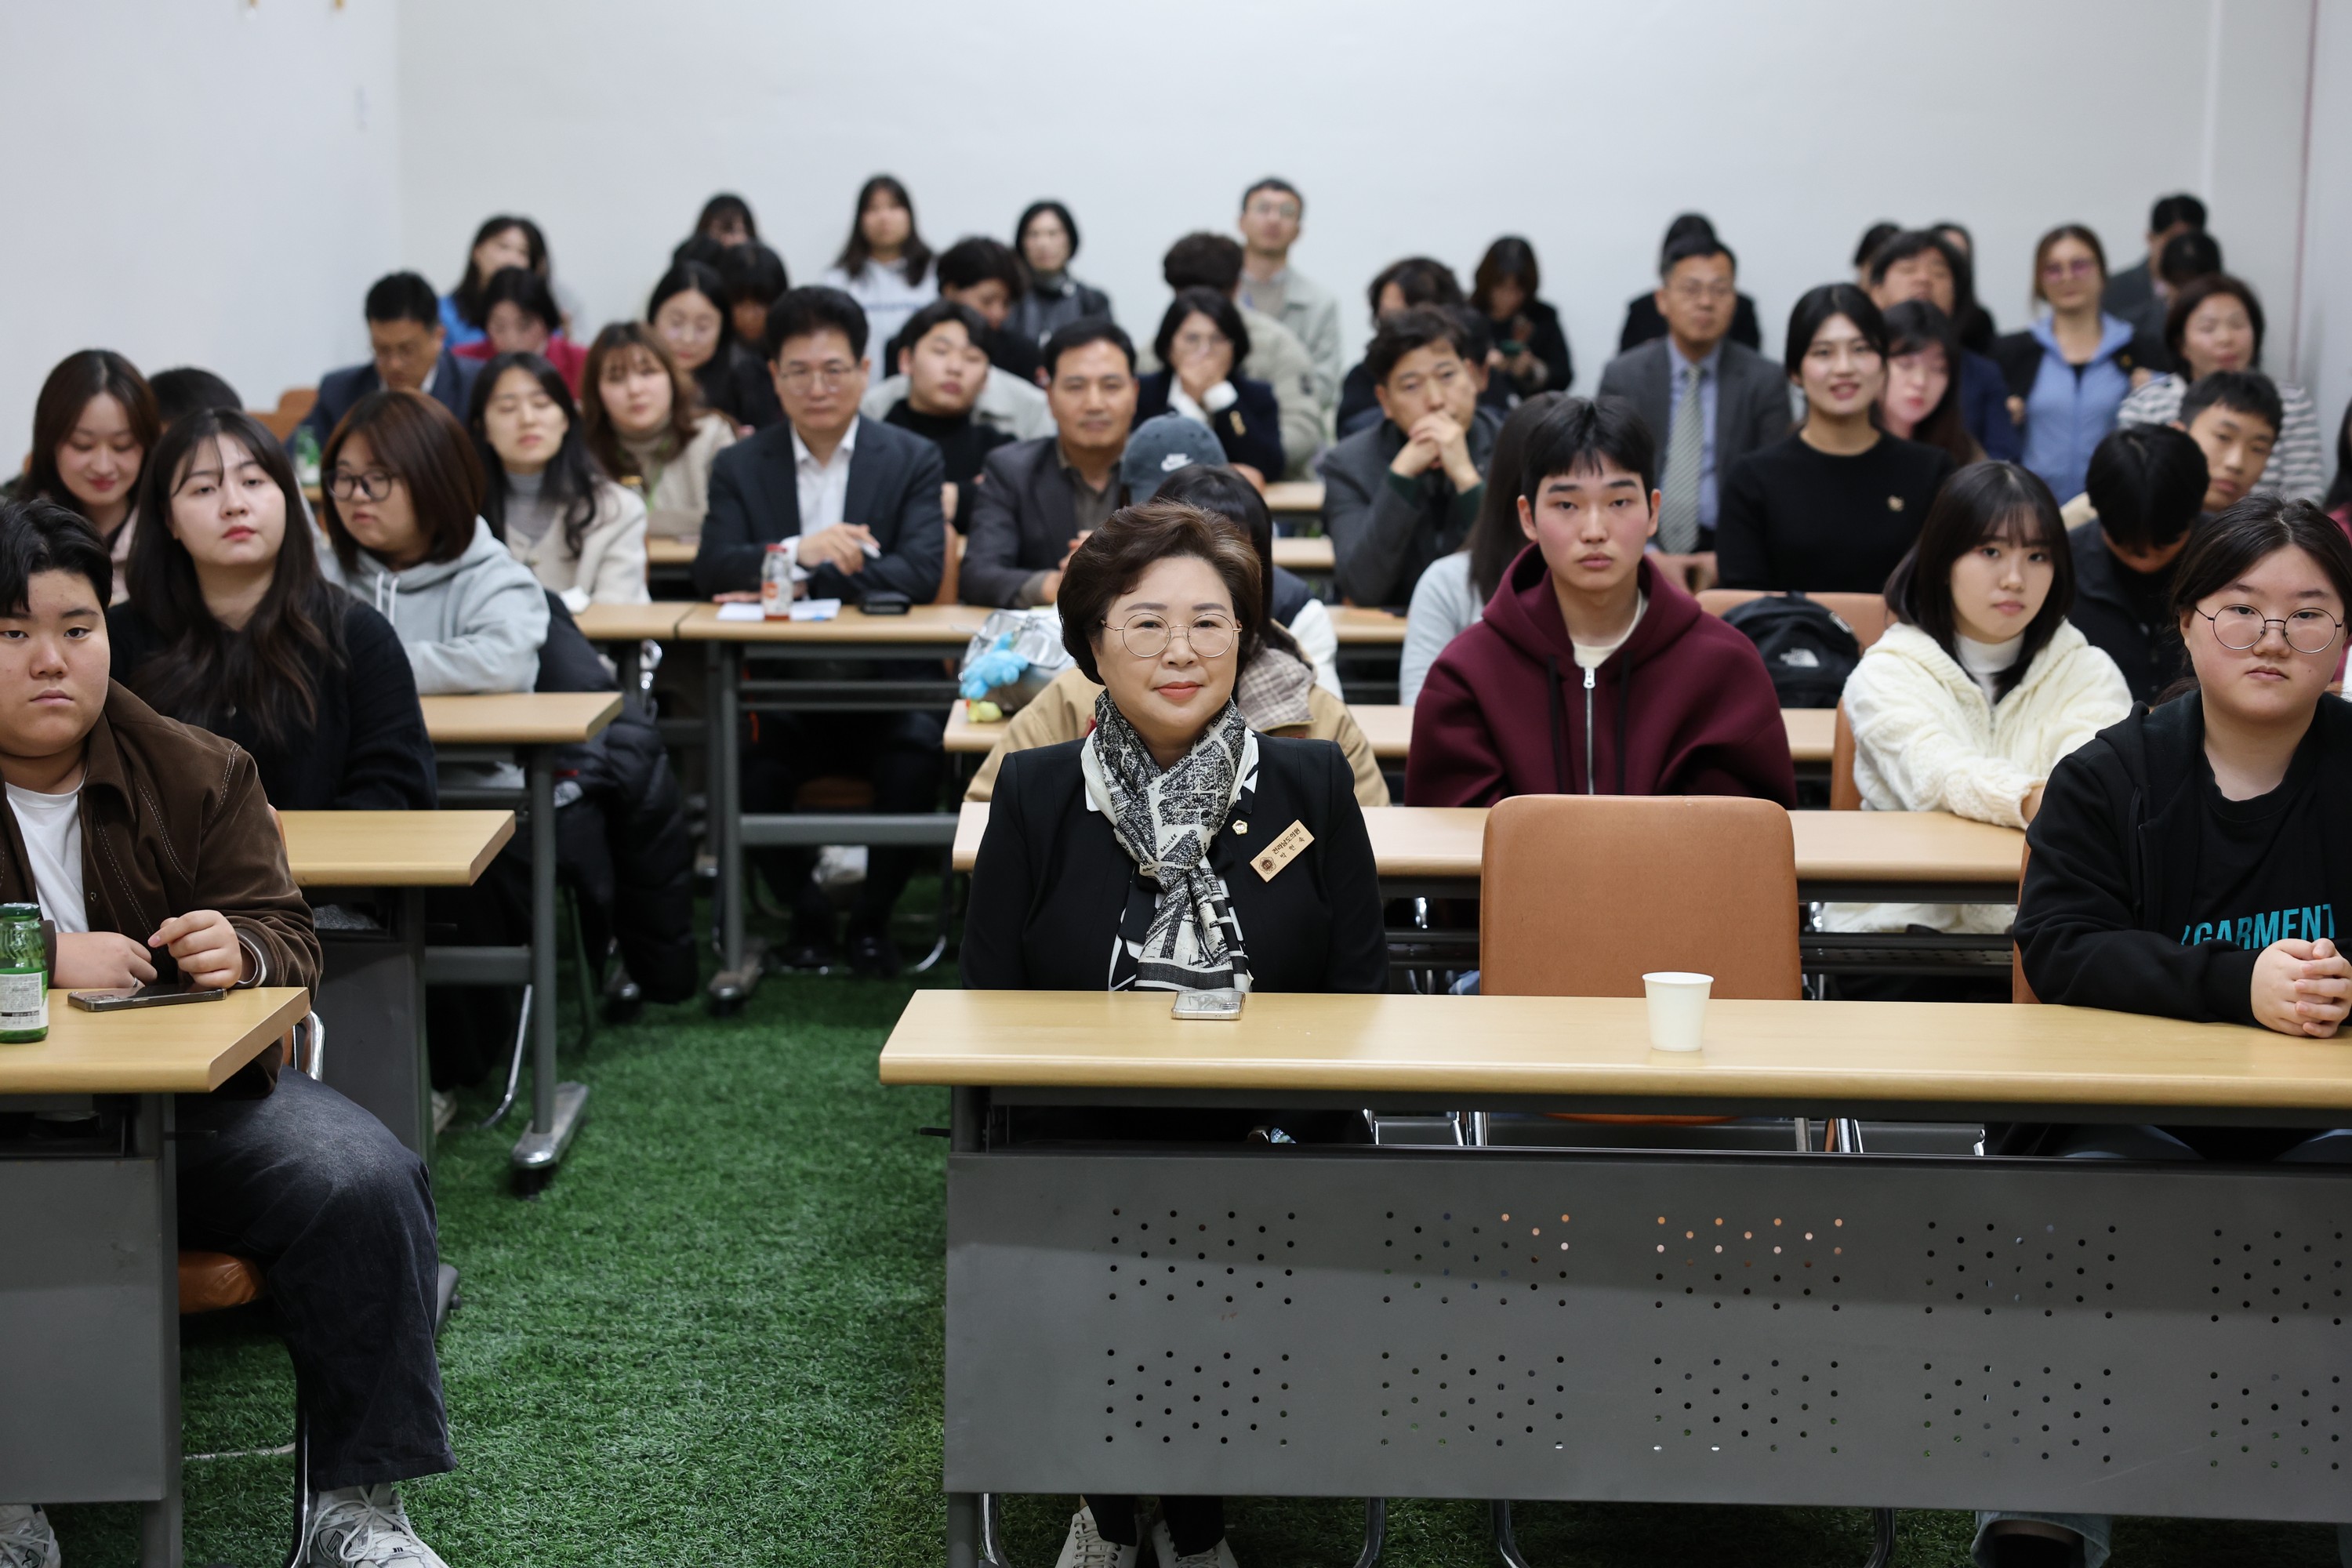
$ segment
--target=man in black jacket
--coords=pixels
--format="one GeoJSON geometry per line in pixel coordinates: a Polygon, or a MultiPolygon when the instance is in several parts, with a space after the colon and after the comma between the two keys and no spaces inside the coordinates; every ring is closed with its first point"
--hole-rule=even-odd
{"type": "MultiPolygon", "coordinates": [[[[937,447],[919,436],[858,415],[867,379],[867,324],[861,307],[838,289],[809,287],[788,290],[771,307],[763,348],[786,420],[722,452],[712,468],[709,505],[693,570],[697,592],[726,599],[757,600],[769,548],[781,545],[795,598],[861,599],[887,591],[919,605],[936,596],[944,563],[943,463],[937,447]]],[[[895,713],[761,714],[744,746],[743,805],[748,814],[791,811],[801,786],[815,777],[847,775],[870,782],[877,813],[908,814],[934,810],[944,763],[940,714],[895,713]]],[[[859,973],[895,973],[898,961],[887,931],[889,914],[918,861],[912,850],[877,848],[850,910],[849,958],[859,973]]],[[[795,913],[795,936],[787,958],[797,966],[822,967],[835,956],[832,906],[809,875],[814,858],[805,849],[760,854],[761,868],[795,913]]]]}
{"type": "Polygon", "coordinates": [[[1055,602],[1064,565],[1079,541],[1118,510],[1125,499],[1117,469],[1134,422],[1138,395],[1134,347],[1127,333],[1106,319],[1080,319],[1055,331],[1042,351],[1056,434],[999,448],[989,457],[978,486],[960,580],[960,595],[966,604],[1000,607],[1029,607],[1055,602]]]}
{"type": "Polygon", "coordinates": [[[1336,584],[1350,604],[1403,606],[1423,570],[1434,560],[1462,547],[1484,494],[1484,475],[1501,417],[1480,405],[1464,324],[1451,310],[1414,307],[1384,320],[1364,359],[1383,416],[1378,423],[1339,441],[1317,464],[1327,487],[1322,526],[1334,543],[1336,584]]]}
{"type": "Polygon", "coordinates": [[[477,363],[459,359],[448,352],[437,299],[429,282],[417,273],[403,271],[381,279],[368,290],[363,306],[372,352],[371,362],[323,374],[313,406],[299,426],[310,430],[321,447],[344,415],[366,395],[385,387],[425,393],[449,409],[461,423],[467,422],[473,384],[479,368],[477,363]]]}
{"type": "Polygon", "coordinates": [[[2153,705],[2188,667],[2169,602],[2175,566],[2200,510],[2208,482],[2204,455],[2191,437],[2168,426],[2134,426],[2112,432],[2095,447],[2087,469],[2086,489],[2095,516],[2068,531],[2076,583],[2074,605],[2069,617],[2088,640],[2115,661],[2137,701],[2153,705]]]}

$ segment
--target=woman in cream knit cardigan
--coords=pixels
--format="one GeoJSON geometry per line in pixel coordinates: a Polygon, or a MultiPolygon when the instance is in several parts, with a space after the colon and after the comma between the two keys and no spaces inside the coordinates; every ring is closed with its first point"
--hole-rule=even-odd
{"type": "MultiPolygon", "coordinates": [[[[2074,574],[2057,504],[2042,479],[2013,463],[1984,462],[1960,469],[1941,487],[1911,552],[1888,580],[1887,599],[1897,621],[1866,653],[1844,689],[1843,705],[1855,739],[1854,775],[1866,810],[1946,811],[1979,821],[2022,828],[2038,810],[2044,783],[2056,762],[2131,711],[2131,697],[2119,669],[2065,619],[2073,605],[2074,574]]],[[[1999,932],[2007,930],[2015,911],[2008,905],[1839,904],[1828,907],[1829,929],[1887,932],[1922,926],[1940,931],[1999,932]]]]}

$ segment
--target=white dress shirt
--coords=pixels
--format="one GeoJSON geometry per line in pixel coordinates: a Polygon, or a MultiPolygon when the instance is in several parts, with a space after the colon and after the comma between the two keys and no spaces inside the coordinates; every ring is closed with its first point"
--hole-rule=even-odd
{"type": "MultiPolygon", "coordinates": [[[[794,458],[801,536],[806,536],[847,521],[844,514],[859,419],[855,419],[828,459],[820,463],[794,427],[790,434],[794,458]]],[[[805,582],[811,574],[798,564],[798,538],[782,541],[792,569],[792,581],[805,582]]]]}

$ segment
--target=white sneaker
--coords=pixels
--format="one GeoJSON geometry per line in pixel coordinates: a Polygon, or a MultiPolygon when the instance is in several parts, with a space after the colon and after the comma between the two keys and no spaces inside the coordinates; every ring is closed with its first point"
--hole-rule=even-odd
{"type": "Polygon", "coordinates": [[[1136,1568],[1139,1555],[1138,1547],[1109,1542],[1098,1533],[1090,1507],[1082,1507],[1072,1518],[1071,1525],[1055,1568],[1136,1568]]]}
{"type": "Polygon", "coordinates": [[[364,1564],[371,1568],[447,1568],[447,1563],[415,1536],[394,1487],[388,1483],[373,1487],[336,1489],[318,1494],[312,1533],[304,1560],[307,1568],[339,1568],[364,1564]]]}
{"type": "Polygon", "coordinates": [[[59,1545],[42,1509],[36,1505],[0,1505],[0,1568],[59,1568],[62,1560],[59,1545]]]}
{"type": "Polygon", "coordinates": [[[1236,1561],[1226,1541],[1221,1538],[1212,1549],[1181,1556],[1175,1551],[1171,1531],[1164,1519],[1155,1522],[1151,1540],[1160,1568],[1237,1568],[1236,1561]]]}

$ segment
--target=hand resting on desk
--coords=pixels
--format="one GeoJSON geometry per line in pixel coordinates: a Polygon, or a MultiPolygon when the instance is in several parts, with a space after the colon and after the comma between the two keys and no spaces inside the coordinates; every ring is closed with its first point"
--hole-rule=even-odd
{"type": "Polygon", "coordinates": [[[2280,1033],[2332,1038],[2352,1008],[2352,963],[2339,953],[2333,941],[2283,939],[2263,949],[2256,958],[2252,983],[2252,1007],[2257,1022],[2280,1033]]]}

